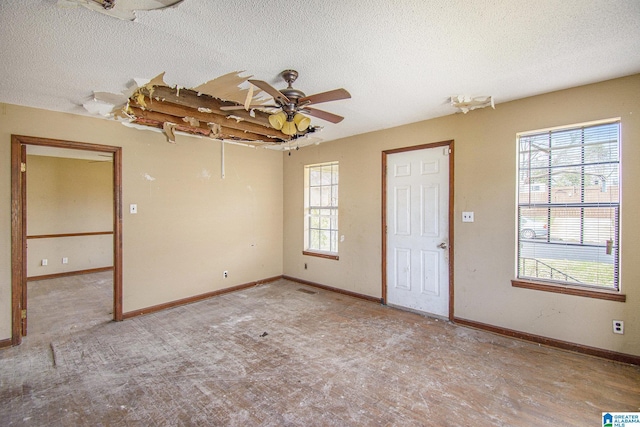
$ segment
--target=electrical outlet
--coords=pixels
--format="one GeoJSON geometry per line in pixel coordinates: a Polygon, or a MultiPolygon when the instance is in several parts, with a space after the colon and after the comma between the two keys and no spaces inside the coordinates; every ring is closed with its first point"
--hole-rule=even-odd
{"type": "Polygon", "coordinates": [[[42,259],[41,264],[43,266],[47,266],[48,264],[48,260],[46,259],[42,259]]]}
{"type": "Polygon", "coordinates": [[[474,212],[462,212],[462,222],[474,222],[474,212]]]}
{"type": "Polygon", "coordinates": [[[228,271],[224,271],[223,274],[223,278],[228,278],[228,271]]]}
{"type": "Polygon", "coordinates": [[[68,264],[69,260],[68,261],[68,257],[63,257],[62,260],[62,264],[68,264]]]}
{"type": "Polygon", "coordinates": [[[613,320],[613,333],[618,334],[624,334],[624,322],[620,320],[613,320]]]}
{"type": "Polygon", "coordinates": [[[130,214],[137,214],[138,210],[137,209],[137,204],[130,204],[130,214]]]}

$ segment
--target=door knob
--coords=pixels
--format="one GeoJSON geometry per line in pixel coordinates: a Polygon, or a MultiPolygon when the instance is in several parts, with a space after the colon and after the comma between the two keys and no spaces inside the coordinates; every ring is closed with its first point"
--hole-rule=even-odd
{"type": "Polygon", "coordinates": [[[437,246],[442,249],[447,249],[447,243],[445,242],[443,242],[439,245],[437,246]]]}

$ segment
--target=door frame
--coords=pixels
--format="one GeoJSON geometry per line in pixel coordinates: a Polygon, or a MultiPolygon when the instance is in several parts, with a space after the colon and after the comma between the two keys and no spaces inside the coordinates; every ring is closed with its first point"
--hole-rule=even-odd
{"type": "Polygon", "coordinates": [[[11,135],[11,263],[12,285],[12,335],[11,342],[13,346],[21,344],[25,324],[21,315],[26,287],[27,276],[26,271],[27,254],[26,223],[26,178],[22,170],[22,163],[26,163],[26,145],[34,145],[109,153],[113,153],[113,248],[114,254],[113,289],[113,321],[123,321],[122,312],[122,147],[86,143],[18,135],[11,135]]]}
{"type": "Polygon", "coordinates": [[[454,139],[438,142],[387,150],[382,151],[382,261],[382,303],[387,305],[387,212],[387,157],[393,154],[410,151],[414,151],[441,147],[449,149],[449,199],[448,208],[449,212],[448,219],[448,238],[449,244],[448,248],[449,262],[448,268],[449,276],[449,310],[448,319],[453,322],[454,316],[454,222],[454,139]]]}

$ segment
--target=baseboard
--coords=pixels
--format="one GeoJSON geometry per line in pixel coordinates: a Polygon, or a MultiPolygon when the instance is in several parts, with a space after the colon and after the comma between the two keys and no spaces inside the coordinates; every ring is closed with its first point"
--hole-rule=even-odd
{"type": "Polygon", "coordinates": [[[112,266],[108,267],[105,267],[90,269],[72,271],[52,274],[44,275],[37,276],[27,277],[27,282],[51,279],[65,277],[77,275],[81,275],[102,272],[107,271],[111,271],[115,268],[112,266]]]}
{"type": "Polygon", "coordinates": [[[495,333],[501,335],[524,340],[553,347],[598,357],[619,362],[637,365],[640,365],[640,356],[631,355],[569,342],[546,337],[518,331],[460,318],[454,317],[453,322],[457,324],[495,333]]]}
{"type": "Polygon", "coordinates": [[[285,275],[283,275],[282,278],[288,280],[302,284],[333,292],[373,302],[380,303],[382,302],[381,298],[378,298],[354,292],[317,283],[293,277],[285,275]]]}
{"type": "Polygon", "coordinates": [[[10,338],[8,339],[0,340],[0,349],[5,348],[11,347],[13,345],[12,343],[12,339],[10,338]]]}
{"type": "Polygon", "coordinates": [[[139,316],[153,313],[171,308],[196,302],[224,294],[241,290],[258,285],[275,281],[281,279],[283,276],[276,276],[274,277],[235,286],[201,294],[153,306],[124,313],[122,314],[123,320],[139,316]]]}
{"type": "MultiPolygon", "coordinates": [[[[640,365],[640,356],[631,355],[550,338],[460,318],[454,317],[452,322],[462,325],[510,337],[524,340],[553,347],[624,363],[640,365]]],[[[206,293],[141,309],[123,313],[123,320],[203,300],[228,293],[237,291],[261,284],[268,283],[281,279],[285,279],[291,281],[325,290],[381,304],[381,299],[374,297],[301,279],[290,276],[282,275],[206,293]]],[[[112,270],[113,267],[99,269],[85,270],[74,274],[84,274],[112,270]]],[[[0,348],[12,347],[11,339],[0,340],[0,348]]],[[[51,276],[62,277],[61,275],[47,275],[51,276]]],[[[64,275],[74,275],[67,273],[60,273],[64,275]]],[[[34,277],[27,280],[36,280],[34,277]]]]}

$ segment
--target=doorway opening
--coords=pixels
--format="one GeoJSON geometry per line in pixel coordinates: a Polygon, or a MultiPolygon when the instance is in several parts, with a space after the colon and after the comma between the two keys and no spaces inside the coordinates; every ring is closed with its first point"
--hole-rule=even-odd
{"type": "Polygon", "coordinates": [[[453,182],[454,173],[453,140],[382,151],[382,297],[383,303],[434,316],[453,320],[454,313],[453,266],[453,182]]]}
{"type": "Polygon", "coordinates": [[[43,148],[82,151],[112,157],[112,184],[113,195],[112,199],[113,221],[112,237],[113,265],[113,321],[122,321],[122,160],[122,151],[121,147],[85,143],[24,136],[12,135],[11,158],[11,173],[12,203],[11,207],[12,231],[12,345],[19,345],[22,341],[22,336],[27,335],[27,181],[26,175],[27,165],[27,148],[39,147],[43,148]]]}

